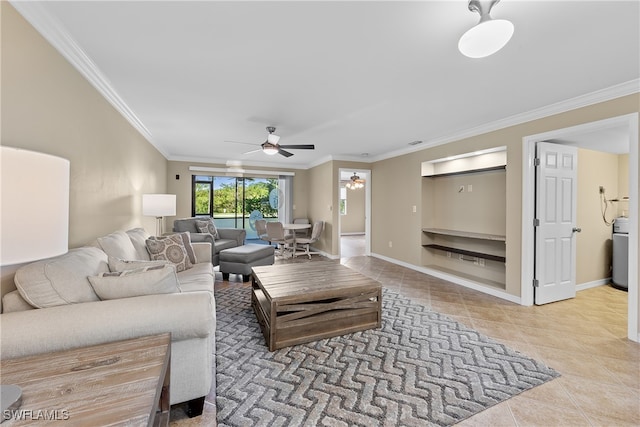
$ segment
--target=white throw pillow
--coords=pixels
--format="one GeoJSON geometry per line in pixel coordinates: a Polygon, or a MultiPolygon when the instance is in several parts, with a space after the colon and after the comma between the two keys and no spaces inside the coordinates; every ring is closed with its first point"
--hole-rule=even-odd
{"type": "Polygon", "coordinates": [[[138,254],[129,236],[123,231],[118,231],[97,239],[99,245],[105,253],[109,256],[120,259],[133,260],[138,259],[138,254]]]}
{"type": "Polygon", "coordinates": [[[109,257],[108,261],[109,265],[109,270],[112,272],[117,272],[137,269],[145,267],[163,266],[171,263],[165,260],[144,261],[136,260],[123,260],[109,257]]]}
{"type": "Polygon", "coordinates": [[[88,278],[96,294],[103,300],[126,298],[147,295],[170,293],[177,293],[181,292],[179,285],[175,267],[172,265],[160,265],[162,266],[145,267],[137,269],[118,272],[107,272],[103,273],[98,276],[91,276],[88,278]]]}

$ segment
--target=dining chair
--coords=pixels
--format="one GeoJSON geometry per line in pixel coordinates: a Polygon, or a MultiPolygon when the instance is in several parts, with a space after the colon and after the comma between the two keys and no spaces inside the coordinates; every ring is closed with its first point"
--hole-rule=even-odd
{"type": "Polygon", "coordinates": [[[289,248],[295,249],[291,246],[294,241],[294,237],[291,235],[285,235],[283,224],[280,222],[266,222],[267,235],[269,240],[277,245],[276,255],[286,257],[288,253],[289,248]]]}
{"type": "Polygon", "coordinates": [[[263,219],[260,219],[255,221],[255,228],[259,239],[271,243],[267,234],[267,221],[263,219]]]}
{"type": "Polygon", "coordinates": [[[318,241],[322,233],[324,226],[324,221],[316,221],[313,226],[312,231],[310,237],[296,238],[296,247],[294,251],[294,256],[297,256],[299,250],[310,259],[312,254],[320,254],[316,252],[310,252],[310,245],[318,241]]]}
{"type": "MultiPolygon", "coordinates": [[[[311,227],[306,229],[294,230],[294,231],[296,238],[304,238],[309,237],[309,233],[311,229],[311,227]]],[[[310,222],[308,218],[295,218],[293,221],[294,224],[310,224],[310,222]]]]}

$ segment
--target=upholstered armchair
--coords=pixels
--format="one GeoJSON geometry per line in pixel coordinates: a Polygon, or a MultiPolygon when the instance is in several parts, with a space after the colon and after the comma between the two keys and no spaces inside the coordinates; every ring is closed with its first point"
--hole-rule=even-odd
{"type": "Polygon", "coordinates": [[[246,230],[237,228],[220,228],[214,227],[208,231],[214,231],[214,233],[208,232],[201,232],[198,226],[200,222],[212,221],[210,217],[197,217],[193,218],[175,219],[173,229],[174,232],[190,232],[191,242],[209,242],[212,246],[212,263],[214,266],[219,265],[219,251],[226,249],[244,245],[246,234],[246,230]]]}

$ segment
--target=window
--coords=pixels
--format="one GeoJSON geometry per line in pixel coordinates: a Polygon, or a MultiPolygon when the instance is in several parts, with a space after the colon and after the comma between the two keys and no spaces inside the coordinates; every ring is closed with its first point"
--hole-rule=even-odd
{"type": "Polygon", "coordinates": [[[231,177],[221,176],[193,176],[192,216],[205,216],[212,217],[217,226],[223,228],[244,228],[247,232],[247,238],[257,238],[253,223],[258,216],[268,220],[278,220],[281,206],[283,202],[278,178],[231,177]]]}
{"type": "Polygon", "coordinates": [[[192,210],[192,216],[212,216],[213,208],[213,177],[209,176],[193,176],[193,187],[192,210]]]}
{"type": "Polygon", "coordinates": [[[341,187],[340,190],[340,198],[339,211],[340,215],[346,215],[347,213],[347,191],[346,187],[341,187]]]}

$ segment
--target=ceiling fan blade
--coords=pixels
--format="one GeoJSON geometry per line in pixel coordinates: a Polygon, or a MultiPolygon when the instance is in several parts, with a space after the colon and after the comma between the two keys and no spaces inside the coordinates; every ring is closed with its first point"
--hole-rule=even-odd
{"type": "Polygon", "coordinates": [[[290,157],[293,156],[293,153],[291,153],[282,149],[280,145],[278,152],[280,152],[278,153],[286,157],[290,157]]]}
{"type": "Polygon", "coordinates": [[[260,148],[252,150],[242,153],[244,155],[250,154],[262,151],[262,148],[260,148]]]}
{"type": "Polygon", "coordinates": [[[299,145],[280,145],[278,146],[282,148],[295,149],[315,149],[315,146],[312,144],[303,144],[299,145]]]}
{"type": "Polygon", "coordinates": [[[248,145],[251,145],[255,146],[259,145],[259,144],[243,142],[230,140],[226,140],[222,142],[232,143],[248,145]]]}

